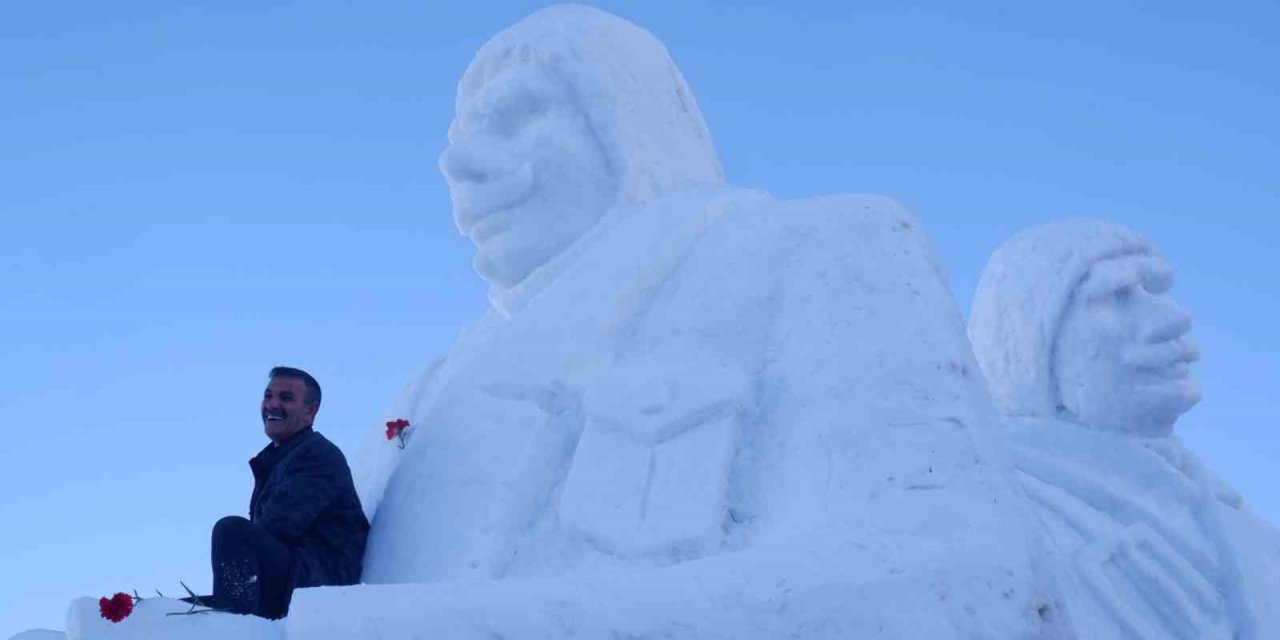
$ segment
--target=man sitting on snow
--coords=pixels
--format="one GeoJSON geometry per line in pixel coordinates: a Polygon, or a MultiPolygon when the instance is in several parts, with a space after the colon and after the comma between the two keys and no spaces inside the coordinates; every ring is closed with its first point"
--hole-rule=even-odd
{"type": "Polygon", "coordinates": [[[198,599],[202,605],[274,619],[286,615],[294,587],[356,584],[360,578],[369,525],[356,492],[348,465],[340,449],[311,428],[321,402],[321,390],[316,380],[303,370],[277,366],[270,371],[261,406],[263,425],[271,443],[249,462],[255,478],[248,519],[238,516],[223,517],[213,528],[212,541],[213,596],[198,599]]]}

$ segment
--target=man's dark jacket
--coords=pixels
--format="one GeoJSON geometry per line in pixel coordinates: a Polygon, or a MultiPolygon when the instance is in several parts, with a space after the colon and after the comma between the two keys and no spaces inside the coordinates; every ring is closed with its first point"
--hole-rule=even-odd
{"type": "Polygon", "coordinates": [[[354,488],[352,477],[345,458],[339,449],[320,434],[308,428],[278,446],[269,445],[249,462],[256,481],[250,504],[250,519],[290,548],[293,555],[293,586],[349,585],[359,583],[369,526],[354,488]]]}

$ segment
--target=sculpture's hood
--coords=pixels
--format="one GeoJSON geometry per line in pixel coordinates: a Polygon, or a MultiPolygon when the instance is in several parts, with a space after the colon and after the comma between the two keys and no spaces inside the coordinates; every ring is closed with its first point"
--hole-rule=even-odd
{"type": "Polygon", "coordinates": [[[460,109],[491,79],[518,65],[538,64],[565,82],[597,135],[619,182],[619,204],[645,204],[660,196],[694,187],[719,186],[724,183],[723,172],[701,113],[686,82],[663,45],[646,30],[606,12],[581,5],[557,5],[542,9],[496,35],[481,48],[460,81],[456,100],[460,109]]]}
{"type": "Polygon", "coordinates": [[[1105,259],[1134,254],[1156,255],[1156,249],[1143,235],[1117,224],[1094,219],[1074,218],[1030,228],[1009,239],[994,251],[980,279],[970,311],[969,336],[997,406],[1005,415],[1055,417],[1059,401],[1052,368],[1054,343],[1064,314],[1075,289],[1094,263],[1105,259]]]}

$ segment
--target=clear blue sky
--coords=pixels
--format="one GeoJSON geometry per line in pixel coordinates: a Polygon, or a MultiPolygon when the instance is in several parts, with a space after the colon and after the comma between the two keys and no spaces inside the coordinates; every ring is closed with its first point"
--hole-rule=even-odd
{"type": "MultiPolygon", "coordinates": [[[[335,1],[127,1],[14,4],[0,23],[0,424],[7,445],[0,449],[0,638],[35,625],[60,628],[70,598],[126,590],[179,592],[178,580],[208,589],[208,530],[219,516],[246,511],[251,482],[246,460],[265,444],[257,404],[268,368],[279,363],[307,368],[325,385],[318,427],[351,454],[410,375],[444,350],[485,305],[485,286],[470,268],[471,247],[453,229],[447,190],[435,167],[451,114],[455,84],[475,50],[492,34],[542,5],[530,2],[335,1]]],[[[695,91],[733,185],[767,188],[779,197],[874,191],[898,197],[922,220],[947,268],[962,311],[990,252],[1002,239],[1031,224],[1076,214],[1111,218],[1150,234],[1180,273],[1174,294],[1194,316],[1205,400],[1178,425],[1188,442],[1260,512],[1280,522],[1278,410],[1280,288],[1273,252],[1280,243],[1280,39],[1280,6],[1273,2],[878,3],[605,2],[600,5],[647,28],[667,45],[695,91]]]]}

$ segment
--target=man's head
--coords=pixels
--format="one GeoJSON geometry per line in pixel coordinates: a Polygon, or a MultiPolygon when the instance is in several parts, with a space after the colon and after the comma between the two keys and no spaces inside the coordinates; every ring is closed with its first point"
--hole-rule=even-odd
{"type": "Polygon", "coordinates": [[[1200,391],[1187,366],[1198,357],[1198,349],[1186,335],[1190,328],[1190,317],[1168,297],[1174,273],[1145,238],[1126,228],[1097,220],[1073,219],[1036,227],[1014,237],[997,249],[985,270],[971,309],[970,337],[997,404],[1008,415],[1068,418],[1097,428],[1149,436],[1168,434],[1179,416],[1197,403],[1200,391]]]}
{"type": "Polygon", "coordinates": [[[700,112],[684,80],[661,43],[639,27],[598,9],[564,4],[543,9],[498,34],[482,47],[459,83],[455,119],[449,130],[450,147],[441,155],[440,167],[450,186],[457,228],[477,245],[476,270],[491,284],[491,294],[515,287],[594,228],[618,203],[644,204],[663,194],[690,187],[723,184],[723,173],[700,112]]]}
{"type": "Polygon", "coordinates": [[[309,374],[302,370],[288,367],[275,367],[270,371],[268,384],[264,392],[261,407],[261,413],[266,434],[276,445],[287,440],[299,432],[313,425],[321,400],[321,390],[316,380],[309,374]]]}

